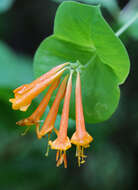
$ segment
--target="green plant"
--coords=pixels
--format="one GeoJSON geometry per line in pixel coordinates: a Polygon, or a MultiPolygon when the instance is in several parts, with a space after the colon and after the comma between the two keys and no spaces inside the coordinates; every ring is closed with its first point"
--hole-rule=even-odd
{"type": "MultiPolygon", "coordinates": [[[[109,26],[104,19],[101,14],[99,6],[91,6],[78,3],[74,2],[63,2],[58,9],[55,20],[54,29],[54,34],[42,42],[36,53],[34,63],[34,71],[37,77],[41,75],[49,70],[53,67],[57,65],[65,62],[69,62],[73,63],[77,65],[81,68],[82,92],[83,103],[84,107],[84,113],[86,122],[91,123],[101,122],[109,118],[113,113],[117,107],[119,100],[120,94],[119,85],[124,82],[129,72],[129,59],[126,51],[122,43],[109,26]]],[[[71,99],[70,117],[74,119],[75,117],[75,100],[73,95],[71,99]]],[[[73,89],[75,89],[75,78],[73,81],[73,89]]],[[[60,107],[60,114],[62,109],[60,107]]]]}
{"type": "Polygon", "coordinates": [[[35,55],[34,64],[34,69],[35,75],[39,78],[29,84],[26,84],[14,90],[15,98],[9,100],[13,103],[13,109],[17,110],[26,111],[30,105],[33,99],[48,87],[48,85],[51,85],[46,94],[34,113],[29,117],[22,120],[17,123],[22,126],[27,126],[36,125],[36,130],[38,138],[40,138],[46,134],[50,135],[54,129],[58,137],[53,143],[50,139],[49,143],[50,147],[57,150],[57,167],[64,161],[64,166],[67,167],[66,154],[66,150],[71,147],[71,143],[76,145],[78,161],[79,165],[85,162],[83,149],[88,147],[93,138],[88,134],[85,128],[84,118],[87,123],[98,123],[109,119],[116,109],[120,98],[120,90],[119,86],[123,84],[129,73],[129,69],[130,65],[127,51],[118,37],[120,35],[138,18],[137,14],[115,34],[102,16],[99,6],[92,6],[70,1],[62,3],[59,7],[56,14],[54,26],[54,33],[52,35],[42,42],[35,55]],[[71,120],[76,118],[76,130],[70,141],[67,135],[68,119],[70,115],[71,120]],[[41,118],[48,104],[48,102],[51,108],[42,127],[40,118],[41,118]],[[60,129],[57,131],[54,126],[58,110],[61,115],[60,129]],[[55,93],[52,92],[59,86],[59,80],[62,80],[62,82],[55,97],[55,93]],[[65,95],[64,105],[62,110],[62,105],[58,106],[65,95]],[[68,75],[64,76],[69,72],[69,81],[68,79],[68,75]],[[82,108],[82,103],[83,101],[84,108],[82,108]]]}

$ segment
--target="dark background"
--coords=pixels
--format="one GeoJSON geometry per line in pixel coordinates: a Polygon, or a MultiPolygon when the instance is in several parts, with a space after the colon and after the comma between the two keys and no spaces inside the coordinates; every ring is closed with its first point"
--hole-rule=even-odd
{"type": "MultiPolygon", "coordinates": [[[[94,141],[88,151],[88,156],[87,161],[82,167],[78,168],[75,156],[75,149],[68,150],[68,169],[61,168],[56,168],[55,161],[55,151],[50,151],[48,159],[44,155],[46,148],[47,141],[45,138],[40,141],[36,139],[35,134],[33,130],[23,137],[20,135],[24,129],[16,126],[15,122],[29,114],[17,111],[13,111],[8,100],[12,95],[12,90],[22,84],[33,80],[33,57],[35,52],[41,41],[51,34],[53,30],[53,24],[56,10],[60,3],[50,0],[0,0],[0,190],[34,190],[57,189],[67,189],[106,190],[129,190],[136,189],[137,177],[136,178],[137,168],[137,162],[138,132],[137,128],[138,118],[138,40],[138,21],[120,37],[127,49],[131,62],[131,71],[125,83],[121,87],[121,97],[119,106],[117,110],[110,120],[100,124],[92,125],[87,126],[88,131],[94,137],[94,141]],[[2,1],[6,3],[1,6],[2,1]]],[[[138,0],[132,0],[128,1],[124,0],[117,1],[113,0],[99,0],[102,5],[102,12],[105,18],[113,29],[115,31],[128,21],[127,15],[131,15],[132,12],[138,11],[138,0]]],[[[71,135],[74,129],[69,129],[71,135]]],[[[95,0],[90,0],[95,4],[95,0]]],[[[87,0],[82,2],[87,2],[87,0]]]]}

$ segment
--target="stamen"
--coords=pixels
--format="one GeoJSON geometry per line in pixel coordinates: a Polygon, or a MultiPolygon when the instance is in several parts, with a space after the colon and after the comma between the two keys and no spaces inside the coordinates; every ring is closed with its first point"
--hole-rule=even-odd
{"type": "Polygon", "coordinates": [[[81,160],[81,164],[84,164],[86,162],[83,158],[83,160],[81,160]]]}
{"type": "Polygon", "coordinates": [[[78,158],[78,165],[80,168],[80,159],[81,161],[80,154],[80,146],[78,144],[77,148],[78,158]]]}
{"type": "MultiPolygon", "coordinates": [[[[49,149],[50,147],[48,142],[47,145],[47,149],[45,155],[47,158],[49,151],[49,149]]],[[[50,138],[50,134],[52,133],[48,133],[48,141],[49,143],[50,138]]]]}
{"type": "Polygon", "coordinates": [[[78,157],[78,149],[76,145],[76,155],[75,153],[76,157],[78,157]]]}
{"type": "Polygon", "coordinates": [[[30,127],[27,127],[23,133],[21,133],[21,136],[25,136],[30,129],[30,127]]]}
{"type": "Polygon", "coordinates": [[[56,159],[57,163],[56,166],[59,167],[64,161],[64,168],[67,168],[67,164],[66,151],[59,150],[61,151],[58,150],[56,155],[56,159]],[[60,154],[60,155],[59,156],[59,154],[60,154]]]}
{"type": "Polygon", "coordinates": [[[37,137],[39,140],[39,130],[40,126],[38,122],[36,125],[36,131],[37,137]]]}
{"type": "Polygon", "coordinates": [[[78,158],[78,165],[80,168],[81,164],[84,164],[85,162],[85,158],[88,156],[84,155],[84,148],[85,147],[81,146],[78,145],[76,149],[76,155],[78,158]]]}
{"type": "Polygon", "coordinates": [[[60,156],[57,162],[56,166],[58,167],[62,164],[64,160],[63,157],[62,153],[61,151],[60,156]]]}
{"type": "Polygon", "coordinates": [[[60,150],[60,158],[62,155],[62,150],[60,150]]]}
{"type": "Polygon", "coordinates": [[[59,151],[58,149],[56,156],[56,161],[58,161],[59,157],[59,151]]]}

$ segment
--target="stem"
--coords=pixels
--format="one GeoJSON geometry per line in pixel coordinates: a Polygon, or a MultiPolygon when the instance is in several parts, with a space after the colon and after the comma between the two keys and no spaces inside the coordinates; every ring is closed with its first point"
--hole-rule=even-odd
{"type": "Polygon", "coordinates": [[[124,25],[116,32],[116,36],[119,37],[123,32],[127,30],[129,26],[130,26],[135,22],[138,17],[138,12],[135,16],[124,25]]]}

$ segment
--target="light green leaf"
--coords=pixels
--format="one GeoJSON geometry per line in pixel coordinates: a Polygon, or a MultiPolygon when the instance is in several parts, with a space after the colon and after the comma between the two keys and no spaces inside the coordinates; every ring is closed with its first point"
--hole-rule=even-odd
{"type": "Polygon", "coordinates": [[[7,11],[12,5],[13,4],[15,0],[0,0],[0,13],[7,11]]]}
{"type": "MultiPolygon", "coordinates": [[[[79,0],[73,0],[76,1],[80,2],[94,5],[95,4],[99,4],[106,8],[110,13],[112,15],[115,17],[118,15],[120,10],[116,0],[83,0],[77,1],[79,0]]],[[[66,2],[64,1],[69,1],[71,0],[51,0],[58,3],[62,3],[63,1],[66,2]]]]}
{"type": "Polygon", "coordinates": [[[7,45],[2,42],[0,42],[0,82],[0,99],[5,99],[7,100],[11,94],[11,90],[25,83],[28,83],[33,80],[32,64],[31,65],[32,60],[30,58],[20,55],[17,56],[7,45]]]}
{"type": "Polygon", "coordinates": [[[24,83],[30,82],[33,78],[33,75],[31,66],[31,62],[32,60],[30,58],[20,55],[17,56],[7,45],[2,42],[0,42],[0,74],[1,78],[0,83],[0,88],[14,88],[24,83]]]}

